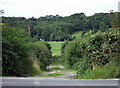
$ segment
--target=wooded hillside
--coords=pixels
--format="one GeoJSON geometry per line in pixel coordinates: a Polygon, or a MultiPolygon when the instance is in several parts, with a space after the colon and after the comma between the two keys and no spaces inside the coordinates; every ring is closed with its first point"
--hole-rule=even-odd
{"type": "Polygon", "coordinates": [[[87,16],[83,13],[77,13],[70,16],[63,17],[58,15],[54,16],[52,15],[48,15],[44,17],[34,18],[34,17],[26,19],[27,18],[21,17],[3,17],[3,23],[7,25],[9,27],[13,27],[23,29],[29,32],[34,41],[38,40],[53,41],[58,41],[71,40],[75,39],[75,37],[70,35],[76,31],[83,31],[82,34],[83,36],[87,31],[92,30],[94,30],[94,32],[97,32],[98,30],[105,31],[111,28],[111,22],[113,21],[114,17],[117,13],[95,13],[95,14],[91,16],[87,16]]]}

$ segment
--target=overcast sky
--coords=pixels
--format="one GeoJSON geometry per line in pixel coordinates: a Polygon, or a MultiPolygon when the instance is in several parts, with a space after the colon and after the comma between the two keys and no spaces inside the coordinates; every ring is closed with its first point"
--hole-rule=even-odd
{"type": "Polygon", "coordinates": [[[3,9],[5,12],[4,16],[10,16],[19,17],[19,16],[28,18],[33,16],[37,18],[41,16],[52,15],[60,14],[58,15],[62,16],[68,16],[75,13],[79,13],[83,12],[88,16],[95,14],[93,13],[105,12],[109,12],[109,10],[119,11],[118,10],[118,1],[120,0],[0,0],[0,9],[3,9]]]}

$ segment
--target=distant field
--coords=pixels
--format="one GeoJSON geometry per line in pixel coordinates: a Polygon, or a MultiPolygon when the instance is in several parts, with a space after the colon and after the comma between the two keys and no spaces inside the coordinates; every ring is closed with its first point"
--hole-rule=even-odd
{"type": "Polygon", "coordinates": [[[77,38],[77,39],[81,37],[82,31],[79,31],[75,32],[71,35],[74,36],[77,38]]]}
{"type": "Polygon", "coordinates": [[[51,42],[47,42],[51,45],[52,49],[51,50],[53,55],[60,55],[61,53],[61,47],[64,42],[59,42],[53,41],[51,42]]]}

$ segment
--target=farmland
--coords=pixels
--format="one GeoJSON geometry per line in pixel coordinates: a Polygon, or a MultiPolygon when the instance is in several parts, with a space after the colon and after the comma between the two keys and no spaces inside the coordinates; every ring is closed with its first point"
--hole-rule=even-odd
{"type": "Polygon", "coordinates": [[[61,53],[61,47],[64,42],[60,42],[52,41],[53,42],[48,42],[51,46],[52,55],[54,56],[55,55],[60,55],[61,53]]]}

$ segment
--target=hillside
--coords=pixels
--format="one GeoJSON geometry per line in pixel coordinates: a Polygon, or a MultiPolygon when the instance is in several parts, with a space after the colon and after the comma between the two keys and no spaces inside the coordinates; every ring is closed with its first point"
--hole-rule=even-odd
{"type": "Polygon", "coordinates": [[[114,18],[113,18],[116,13],[95,13],[94,15],[90,16],[86,16],[85,13],[75,13],[75,14],[68,16],[64,17],[57,15],[56,16],[52,15],[48,15],[44,17],[34,18],[34,17],[26,19],[27,18],[21,17],[3,17],[3,23],[7,25],[9,27],[13,27],[19,29],[23,29],[27,31],[30,35],[33,40],[36,41],[41,39],[47,41],[59,41],[70,40],[70,41],[74,39],[72,35],[71,37],[71,34],[77,31],[82,31],[82,35],[90,30],[92,30],[96,32],[99,30],[101,31],[105,31],[112,27],[111,24],[112,26],[111,22],[112,22],[114,18]]]}

